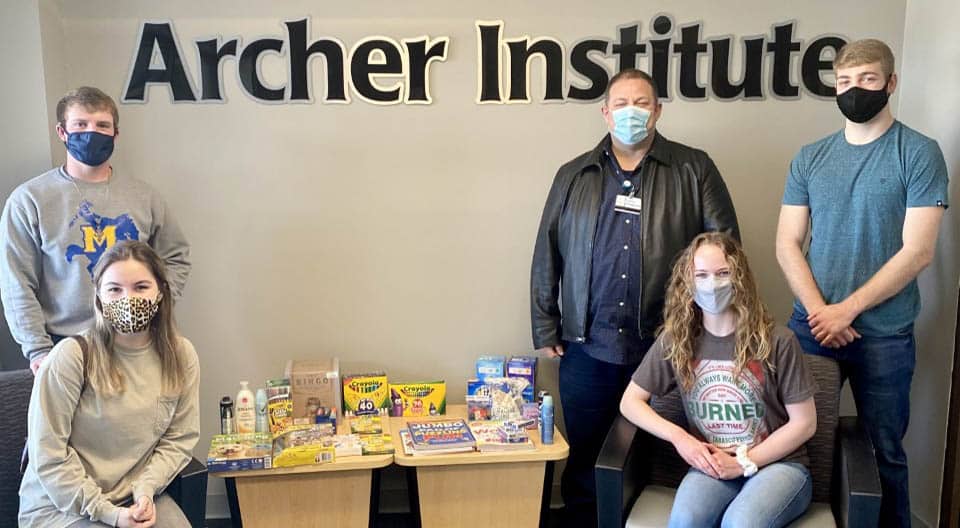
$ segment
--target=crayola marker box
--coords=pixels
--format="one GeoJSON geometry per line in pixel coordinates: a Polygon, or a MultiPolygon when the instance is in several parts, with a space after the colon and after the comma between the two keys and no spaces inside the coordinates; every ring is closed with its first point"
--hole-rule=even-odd
{"type": "Polygon", "coordinates": [[[358,416],[365,415],[377,415],[380,409],[390,409],[391,403],[387,374],[380,372],[372,373],[348,375],[343,378],[343,388],[344,410],[358,416]]]}
{"type": "Polygon", "coordinates": [[[390,395],[391,401],[390,416],[432,416],[445,414],[446,400],[446,388],[444,380],[427,382],[390,384],[390,395]]]}

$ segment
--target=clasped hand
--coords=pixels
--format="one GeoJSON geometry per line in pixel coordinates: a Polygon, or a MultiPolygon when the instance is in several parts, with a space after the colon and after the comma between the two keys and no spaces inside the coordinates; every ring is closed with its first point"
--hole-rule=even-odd
{"type": "Polygon", "coordinates": [[[150,497],[145,496],[141,496],[134,505],[121,509],[117,526],[120,528],[148,528],[154,526],[156,522],[156,512],[153,501],[150,497]]]}
{"type": "Polygon", "coordinates": [[[680,455],[690,466],[695,468],[707,475],[717,479],[726,480],[737,478],[743,475],[743,469],[732,455],[709,443],[700,441],[689,434],[685,434],[675,441],[674,445],[680,455]]]}
{"type": "Polygon", "coordinates": [[[810,313],[807,318],[811,333],[818,342],[824,347],[837,348],[844,346],[861,337],[861,336],[851,325],[856,316],[856,312],[847,306],[846,302],[836,304],[826,305],[810,313]]]}

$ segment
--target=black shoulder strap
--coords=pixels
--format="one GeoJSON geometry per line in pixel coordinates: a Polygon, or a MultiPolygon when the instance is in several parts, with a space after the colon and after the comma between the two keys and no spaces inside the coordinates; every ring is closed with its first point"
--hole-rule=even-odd
{"type": "Polygon", "coordinates": [[[86,385],[87,380],[88,358],[88,342],[84,336],[78,334],[71,337],[73,339],[78,343],[82,353],[82,377],[81,393],[86,385]]]}

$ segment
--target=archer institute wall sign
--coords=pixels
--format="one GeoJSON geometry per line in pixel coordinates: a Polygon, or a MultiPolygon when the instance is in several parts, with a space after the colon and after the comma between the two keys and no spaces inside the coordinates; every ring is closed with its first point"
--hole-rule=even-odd
{"type": "MultiPolygon", "coordinates": [[[[648,24],[632,23],[613,28],[614,37],[570,37],[511,35],[504,20],[474,20],[475,41],[464,44],[476,47],[476,104],[592,102],[602,97],[613,70],[638,67],[653,75],[660,97],[668,101],[676,96],[686,100],[762,100],[769,96],[785,99],[798,99],[803,91],[814,97],[834,97],[834,87],[824,81],[822,73],[831,70],[831,60],[847,40],[838,34],[821,34],[803,40],[796,21],[773,23],[766,34],[705,36],[702,21],[678,25],[668,13],[653,16],[648,24]],[[538,58],[542,69],[540,86],[532,87],[530,71],[538,58]]],[[[447,36],[367,36],[348,46],[335,36],[312,36],[320,31],[307,18],[282,22],[276,35],[252,39],[215,37],[186,42],[178,39],[173,21],[142,22],[121,99],[126,103],[146,103],[150,92],[164,86],[175,103],[225,102],[223,83],[235,78],[244,93],[256,101],[269,104],[299,103],[348,104],[357,99],[379,105],[432,103],[431,82],[443,82],[442,68],[451,46],[460,45],[447,36]],[[270,85],[261,73],[261,61],[272,54],[286,66],[285,81],[270,85]],[[197,56],[198,70],[192,72],[183,59],[186,52],[197,56]],[[322,59],[323,68],[312,66],[314,59],[322,59]]]]}

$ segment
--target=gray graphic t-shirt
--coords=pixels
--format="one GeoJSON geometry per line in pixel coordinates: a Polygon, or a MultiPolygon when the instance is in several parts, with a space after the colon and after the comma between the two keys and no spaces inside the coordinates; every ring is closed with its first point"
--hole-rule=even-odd
{"type": "MultiPolygon", "coordinates": [[[[694,383],[689,391],[680,390],[691,434],[722,449],[733,449],[742,444],[754,447],[789,420],[786,404],[799,403],[813,397],[816,386],[794,334],[784,327],[775,327],[773,334],[772,370],[759,361],[750,361],[738,377],[734,380],[734,363],[735,335],[719,337],[704,331],[697,344],[694,356],[694,383]]],[[[664,359],[664,336],[660,335],[632,377],[633,382],[655,396],[663,396],[678,386],[674,370],[670,361],[664,359]]],[[[782,460],[808,464],[805,447],[801,447],[782,460]]]]}

